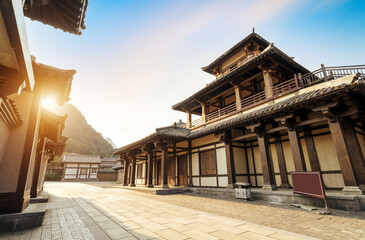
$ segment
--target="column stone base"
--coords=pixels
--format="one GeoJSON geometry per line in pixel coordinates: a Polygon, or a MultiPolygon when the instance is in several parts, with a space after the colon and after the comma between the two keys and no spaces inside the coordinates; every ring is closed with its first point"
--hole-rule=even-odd
{"type": "Polygon", "coordinates": [[[280,188],[285,189],[289,189],[290,187],[288,183],[282,183],[280,186],[280,188]]]}
{"type": "Polygon", "coordinates": [[[128,185],[131,187],[133,187],[137,186],[133,183],[128,185]]]}
{"type": "Polygon", "coordinates": [[[363,193],[361,189],[357,186],[346,186],[342,189],[342,193],[345,195],[362,195],[363,193]]]}
{"type": "Polygon", "coordinates": [[[165,189],[165,188],[169,188],[169,185],[165,184],[161,186],[161,187],[165,189]]]}
{"type": "Polygon", "coordinates": [[[277,190],[277,187],[274,185],[264,184],[262,188],[262,190],[267,191],[272,191],[277,190]]]}
{"type": "Polygon", "coordinates": [[[154,188],[154,185],[152,184],[148,184],[144,186],[147,188],[154,188]]]}
{"type": "Polygon", "coordinates": [[[128,186],[128,183],[123,183],[122,186],[128,186]]]}

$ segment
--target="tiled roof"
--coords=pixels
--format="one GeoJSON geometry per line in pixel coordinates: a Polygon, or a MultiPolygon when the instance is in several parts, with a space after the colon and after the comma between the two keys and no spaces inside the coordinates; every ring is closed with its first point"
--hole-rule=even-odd
{"type": "Polygon", "coordinates": [[[185,139],[190,132],[190,129],[188,129],[184,127],[178,127],[180,126],[187,125],[184,123],[175,123],[171,126],[169,126],[160,128],[156,128],[156,132],[147,136],[146,137],[139,140],[130,144],[115,150],[112,154],[117,154],[122,152],[126,150],[126,149],[130,149],[139,146],[141,143],[150,141],[155,140],[160,138],[176,140],[181,140],[185,139]]]}
{"type": "Polygon", "coordinates": [[[32,56],[32,63],[34,71],[36,77],[47,77],[46,86],[46,90],[45,95],[50,94],[52,98],[56,101],[57,104],[62,105],[69,100],[69,96],[70,94],[73,77],[77,70],[67,70],[61,69],[51,66],[37,62],[36,63],[36,58],[32,56]]]}
{"type": "Polygon", "coordinates": [[[309,70],[305,68],[295,61],[290,57],[279,49],[272,45],[268,49],[264,51],[259,55],[246,63],[242,65],[235,70],[222,77],[218,78],[200,90],[189,97],[172,106],[172,109],[182,111],[183,106],[189,102],[197,99],[207,92],[213,89],[219,85],[227,82],[237,75],[242,72],[246,69],[259,62],[263,59],[269,56],[277,57],[283,61],[288,65],[295,67],[300,73],[309,73],[309,70]]]}
{"type": "Polygon", "coordinates": [[[202,128],[196,131],[190,133],[188,137],[190,139],[195,138],[215,132],[224,130],[236,125],[254,121],[258,119],[262,119],[266,117],[269,117],[280,112],[287,112],[293,108],[297,108],[299,104],[300,105],[309,105],[322,99],[327,98],[331,96],[336,95],[341,92],[352,90],[353,91],[361,89],[363,92],[365,88],[365,82],[361,80],[355,83],[349,84],[344,84],[332,87],[329,87],[311,91],[303,94],[291,97],[281,102],[276,103],[255,111],[245,114],[239,115],[234,118],[219,122],[210,126],[202,128]]]}
{"type": "Polygon", "coordinates": [[[167,127],[157,132],[135,142],[118,149],[113,154],[118,154],[130,150],[137,147],[146,142],[152,141],[160,136],[174,137],[177,141],[189,140],[228,129],[235,126],[240,125],[269,117],[275,114],[279,114],[283,112],[287,112],[299,106],[310,105],[320,100],[329,98],[342,92],[350,91],[359,93],[365,95],[365,80],[358,80],[357,82],[329,87],[326,87],[296,95],[287,99],[245,114],[240,114],[232,118],[225,120],[223,120],[209,126],[203,127],[197,130],[191,131],[190,129],[182,128],[167,127]]]}
{"type": "Polygon", "coordinates": [[[270,43],[259,35],[253,32],[247,36],[242,40],[235,45],[212,62],[208,65],[201,68],[205,71],[208,72],[221,62],[225,60],[229,57],[234,53],[246,45],[251,41],[254,40],[260,44],[265,47],[267,47],[270,43]]]}
{"type": "Polygon", "coordinates": [[[63,155],[63,158],[62,162],[69,163],[100,163],[101,161],[99,156],[97,155],[84,155],[73,153],[67,153],[63,155]]]}
{"type": "Polygon", "coordinates": [[[24,9],[24,15],[29,18],[43,23],[63,30],[63,31],[79,35],[81,34],[81,30],[86,28],[84,23],[85,19],[86,10],[88,5],[88,0],[50,0],[46,1],[42,0],[33,0],[33,5],[25,4],[24,9]]]}

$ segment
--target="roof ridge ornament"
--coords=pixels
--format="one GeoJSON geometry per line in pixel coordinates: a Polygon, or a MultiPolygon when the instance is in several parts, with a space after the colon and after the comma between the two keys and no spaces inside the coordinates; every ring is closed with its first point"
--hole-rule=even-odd
{"type": "Polygon", "coordinates": [[[255,32],[255,28],[253,26],[252,31],[253,35],[255,32]]]}

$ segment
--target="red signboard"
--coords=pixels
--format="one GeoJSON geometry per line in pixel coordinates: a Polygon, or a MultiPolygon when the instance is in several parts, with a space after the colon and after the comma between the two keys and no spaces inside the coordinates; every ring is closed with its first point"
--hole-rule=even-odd
{"type": "Polygon", "coordinates": [[[325,199],[325,193],[322,180],[320,173],[321,172],[291,172],[292,179],[293,183],[293,192],[295,193],[309,196],[322,199],[325,199]]]}

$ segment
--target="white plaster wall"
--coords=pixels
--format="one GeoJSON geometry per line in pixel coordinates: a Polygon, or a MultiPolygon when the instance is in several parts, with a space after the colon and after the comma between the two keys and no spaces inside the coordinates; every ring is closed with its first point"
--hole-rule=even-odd
{"type": "Polygon", "coordinates": [[[66,167],[78,167],[78,164],[68,163],[67,162],[66,167]]]}
{"type": "Polygon", "coordinates": [[[92,164],[93,169],[94,168],[98,168],[100,166],[97,164],[92,164]]]}
{"type": "Polygon", "coordinates": [[[255,163],[256,173],[262,173],[262,167],[260,155],[259,148],[257,147],[255,147],[253,148],[254,152],[254,157],[255,163]]]}
{"type": "Polygon", "coordinates": [[[193,186],[199,186],[199,177],[192,177],[192,182],[193,186]]]}
{"type": "Polygon", "coordinates": [[[307,147],[304,139],[301,139],[302,151],[303,149],[303,155],[305,160],[307,171],[311,171],[311,168],[309,159],[307,147]]]}
{"type": "Polygon", "coordinates": [[[217,166],[217,170],[218,174],[227,174],[227,168],[226,155],[225,148],[219,148],[221,149],[216,149],[217,166]]]}
{"type": "Polygon", "coordinates": [[[292,153],[289,141],[284,141],[286,142],[282,142],[283,151],[284,155],[285,162],[287,170],[287,172],[290,172],[295,171],[294,162],[292,153]]]}
{"type": "Polygon", "coordinates": [[[279,173],[279,168],[277,154],[276,148],[275,144],[271,144],[270,147],[273,163],[274,171],[275,173],[279,173]]]}
{"type": "Polygon", "coordinates": [[[337,174],[322,174],[323,183],[324,183],[326,187],[333,188],[342,188],[344,187],[344,183],[343,178],[341,173],[337,174]]]}
{"type": "Polygon", "coordinates": [[[146,163],[143,163],[142,168],[142,178],[145,178],[146,172],[146,163]]]}
{"type": "Polygon", "coordinates": [[[65,169],[65,174],[76,174],[77,173],[77,169],[65,169]]]}
{"type": "Polygon", "coordinates": [[[275,178],[276,182],[276,186],[280,187],[278,186],[280,186],[282,182],[281,183],[281,179],[280,175],[276,175],[275,178]]]}
{"type": "Polygon", "coordinates": [[[91,173],[90,176],[90,178],[97,178],[97,173],[91,173]]]}
{"type": "Polygon", "coordinates": [[[64,179],[75,179],[76,177],[76,175],[66,175],[65,174],[64,179]]]}
{"type": "Polygon", "coordinates": [[[198,153],[194,153],[193,155],[192,153],[192,173],[193,177],[195,175],[199,175],[199,155],[198,153]]]}
{"type": "Polygon", "coordinates": [[[263,176],[257,176],[257,186],[263,186],[263,176]]]}
{"type": "Polygon", "coordinates": [[[201,177],[201,186],[217,187],[217,181],[216,177],[201,177]]]}
{"type": "Polygon", "coordinates": [[[331,135],[324,135],[322,136],[317,136],[313,138],[316,148],[320,166],[320,169],[323,171],[340,170],[340,168],[336,152],[331,135]]]}
{"type": "Polygon", "coordinates": [[[218,177],[218,183],[219,187],[226,187],[228,184],[228,177],[218,177]]]}
{"type": "Polygon", "coordinates": [[[224,147],[224,143],[218,143],[217,142],[216,147],[224,147]]]}
{"type": "Polygon", "coordinates": [[[79,166],[83,168],[89,168],[90,166],[90,164],[80,164],[79,166]]]}
{"type": "Polygon", "coordinates": [[[250,176],[250,179],[252,186],[257,186],[256,180],[254,176],[250,176]]]}

